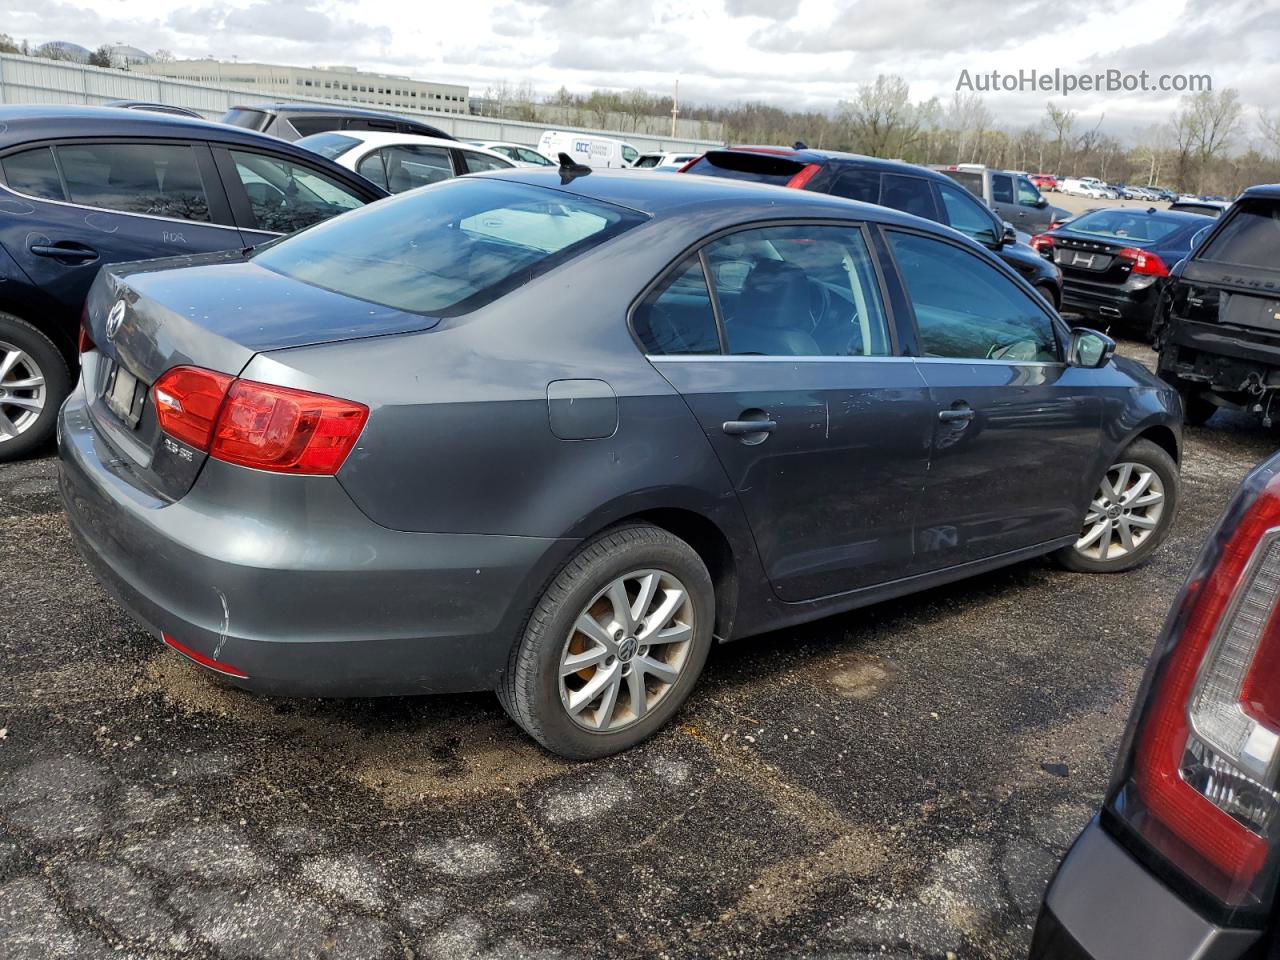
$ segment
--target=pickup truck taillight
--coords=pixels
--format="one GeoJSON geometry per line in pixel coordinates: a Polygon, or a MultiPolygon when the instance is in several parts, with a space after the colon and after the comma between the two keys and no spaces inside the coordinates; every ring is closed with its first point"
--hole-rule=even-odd
{"type": "Polygon", "coordinates": [[[1177,882],[1189,884],[1236,920],[1268,909],[1275,889],[1277,852],[1280,847],[1280,473],[1262,468],[1249,478],[1206,547],[1174,607],[1128,737],[1131,749],[1119,768],[1107,811],[1124,834],[1177,882]]]}

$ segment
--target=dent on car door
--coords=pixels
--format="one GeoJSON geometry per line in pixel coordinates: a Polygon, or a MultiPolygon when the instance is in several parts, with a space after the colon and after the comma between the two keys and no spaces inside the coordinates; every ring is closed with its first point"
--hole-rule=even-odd
{"type": "Polygon", "coordinates": [[[353,188],[326,173],[296,159],[253,150],[216,147],[213,152],[223,183],[227,185],[229,203],[247,246],[257,244],[281,234],[293,232],[359,207],[371,201],[353,188]]]}
{"type": "Polygon", "coordinates": [[[895,355],[877,270],[860,226],[803,224],[752,228],[715,239],[687,260],[641,303],[634,316],[635,329],[656,367],[684,397],[717,454],[747,516],[763,565],[779,598],[796,602],[843,592],[901,576],[911,564],[914,513],[925,474],[934,412],[922,379],[910,360],[895,355]]]}
{"type": "Polygon", "coordinates": [[[8,188],[19,196],[8,198],[6,216],[0,217],[0,241],[34,284],[42,288],[64,310],[78,312],[96,272],[103,264],[234,248],[241,245],[206,144],[69,140],[8,153],[0,162],[8,188]]]}
{"type": "Polygon", "coordinates": [[[916,361],[934,402],[934,440],[925,493],[918,513],[916,546],[920,570],[930,570],[1007,553],[1079,533],[1085,504],[1097,478],[1090,475],[1100,439],[1102,400],[1097,371],[1066,365],[1062,331],[1050,315],[1012,279],[976,253],[939,238],[894,230],[888,232],[894,259],[914,312],[921,355],[916,361]]]}

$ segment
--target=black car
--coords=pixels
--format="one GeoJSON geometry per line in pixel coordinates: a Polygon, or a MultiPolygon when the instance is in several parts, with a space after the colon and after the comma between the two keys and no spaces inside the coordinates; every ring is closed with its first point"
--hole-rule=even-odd
{"type": "Polygon", "coordinates": [[[1227,201],[1211,200],[1190,200],[1180,201],[1175,199],[1168,208],[1171,211],[1199,214],[1213,218],[1219,218],[1231,204],[1227,201]]]}
{"type": "Polygon", "coordinates": [[[1012,227],[946,175],[917,165],[841,152],[796,148],[740,146],[708,151],[679,172],[774,184],[834,195],[885,206],[951,226],[990,249],[1032,284],[1057,309],[1062,303],[1062,274],[1026,244],[1018,242],[1012,227]]]}
{"type": "Polygon", "coordinates": [[[258,131],[289,141],[294,141],[314,134],[338,130],[380,131],[413,134],[451,140],[457,138],[433,125],[394,114],[335,105],[286,103],[269,103],[249,106],[234,105],[222,117],[223,123],[258,131]]]}
{"type": "Polygon", "coordinates": [[[88,287],[104,264],[245,248],[387,196],[386,192],[345,168],[281,140],[215,123],[140,110],[63,106],[0,108],[0,361],[0,461],[27,453],[52,434],[57,409],[70,390],[78,359],[75,340],[88,287]]]}
{"type": "Polygon", "coordinates": [[[1058,265],[1064,275],[1064,308],[1081,314],[1103,326],[1118,325],[1145,336],[1151,328],[1163,286],[1171,268],[1190,253],[1196,236],[1213,221],[1201,215],[1148,209],[1112,207],[1096,209],[1032,239],[1032,245],[1058,265]]]}
{"type": "Polygon", "coordinates": [[[1280,385],[1280,185],[1253,186],[1243,193],[1183,263],[1175,267],[1155,330],[1160,375],[1180,388],[1189,423],[1204,423],[1222,406],[1262,413],[1268,422],[1280,409],[1271,407],[1280,385]]]}
{"type": "Polygon", "coordinates": [[[1280,850],[1280,639],[1276,618],[1280,605],[1280,458],[1277,454],[1250,474],[1226,511],[1183,586],[1150,661],[1102,810],[1076,840],[1048,889],[1033,940],[1030,960],[1274,960],[1280,953],[1277,906],[1280,850]]]}

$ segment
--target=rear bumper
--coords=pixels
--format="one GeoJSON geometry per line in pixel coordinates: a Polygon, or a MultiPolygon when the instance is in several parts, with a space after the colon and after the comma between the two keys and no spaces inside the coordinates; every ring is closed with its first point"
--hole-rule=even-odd
{"type": "Polygon", "coordinates": [[[189,651],[248,675],[230,682],[261,693],[308,696],[384,695],[492,689],[537,590],[573,547],[573,541],[522,537],[405,533],[382,528],[363,515],[332,477],[282,477],[208,460],[192,490],[178,502],[159,501],[130,483],[88,420],[83,391],[76,390],[59,415],[60,487],[71,532],[97,578],[136,619],[154,633],[168,633],[189,651]]]}
{"type": "Polygon", "coordinates": [[[1171,373],[1185,380],[1199,382],[1209,387],[1228,392],[1242,390],[1252,374],[1257,381],[1272,387],[1280,386],[1280,336],[1277,332],[1186,320],[1174,317],[1161,333],[1159,367],[1161,371],[1171,373]]]}
{"type": "Polygon", "coordinates": [[[1151,324],[1158,301],[1159,288],[1157,283],[1138,289],[1082,281],[1073,277],[1064,276],[1063,287],[1063,309],[1080,313],[1090,318],[1112,323],[1118,322],[1145,332],[1151,324]]]}
{"type": "Polygon", "coordinates": [[[1210,923],[1169,889],[1109,836],[1096,820],[1084,830],[1064,860],[1048,890],[1034,936],[1029,960],[1241,960],[1260,937],[1260,931],[1223,928],[1210,923]]]}

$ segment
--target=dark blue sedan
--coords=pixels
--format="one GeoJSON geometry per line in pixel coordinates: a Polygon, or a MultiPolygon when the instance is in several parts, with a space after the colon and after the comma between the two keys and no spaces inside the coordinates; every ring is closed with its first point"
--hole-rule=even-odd
{"type": "Polygon", "coordinates": [[[381,189],[326,159],[269,136],[206,121],[145,111],[62,106],[0,108],[0,461],[27,454],[52,434],[56,412],[70,390],[77,361],[76,338],[80,315],[88,288],[103,264],[243,248],[326,219],[387,195],[381,189]]]}

